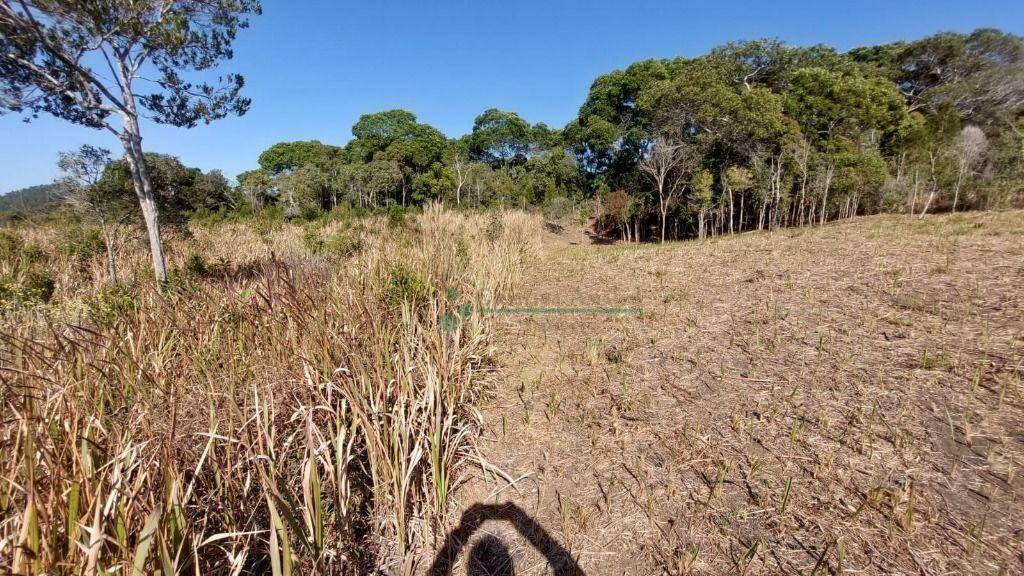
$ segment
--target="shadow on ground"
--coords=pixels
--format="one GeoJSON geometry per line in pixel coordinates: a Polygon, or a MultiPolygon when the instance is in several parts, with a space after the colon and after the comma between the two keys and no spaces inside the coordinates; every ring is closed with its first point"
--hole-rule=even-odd
{"type": "MultiPolygon", "coordinates": [[[[447,576],[451,574],[460,553],[472,537],[487,520],[507,521],[540,553],[546,558],[556,576],[586,576],[578,564],[565,548],[531,517],[515,504],[505,503],[492,505],[476,504],[465,511],[458,526],[448,534],[444,546],[438,553],[428,572],[429,576],[447,576]]],[[[512,576],[514,572],[513,561],[506,545],[498,538],[488,535],[478,540],[471,549],[467,561],[467,573],[473,576],[512,576]]]]}

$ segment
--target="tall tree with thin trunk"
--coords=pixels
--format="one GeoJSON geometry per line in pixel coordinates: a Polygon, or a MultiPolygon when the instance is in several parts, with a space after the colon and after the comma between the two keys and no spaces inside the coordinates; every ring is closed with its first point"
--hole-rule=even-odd
{"type": "Polygon", "coordinates": [[[461,201],[462,191],[469,181],[473,167],[472,163],[459,151],[456,151],[451,154],[449,165],[452,174],[455,187],[456,204],[461,206],[461,201]]]}
{"type": "Polygon", "coordinates": [[[251,102],[239,94],[244,82],[241,76],[229,73],[214,83],[186,81],[180,73],[206,71],[234,55],[231,46],[238,30],[247,26],[247,17],[261,12],[259,0],[0,0],[0,110],[26,114],[29,120],[44,112],[73,123],[109,131],[121,141],[148,233],[155,276],[161,282],[167,279],[155,195],[143,154],[140,116],[159,123],[189,128],[247,110],[251,102]]]}
{"type": "Polygon", "coordinates": [[[661,221],[661,229],[660,239],[663,244],[666,237],[666,226],[668,206],[680,191],[684,182],[686,164],[692,156],[690,147],[681,143],[673,143],[662,137],[657,137],[649,150],[641,160],[639,166],[640,170],[651,178],[655,185],[659,200],[659,209],[661,221]]]}

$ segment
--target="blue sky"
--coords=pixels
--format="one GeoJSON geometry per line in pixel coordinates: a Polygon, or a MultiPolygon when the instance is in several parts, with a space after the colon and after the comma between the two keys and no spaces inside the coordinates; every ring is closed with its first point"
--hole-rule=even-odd
{"type": "MultiPolygon", "coordinates": [[[[648,57],[695,56],[729,40],[775,37],[796,45],[827,43],[840,49],[901,39],[914,39],[941,30],[967,31],[988,25],[1024,35],[1024,3],[1019,0],[863,1],[672,1],[634,0],[414,1],[264,0],[264,11],[238,39],[235,59],[222,69],[244,73],[253,106],[247,115],[188,130],[149,125],[144,127],[144,149],[177,155],[188,165],[223,170],[228,177],[256,166],[257,154],[275,142],[308,138],[343,145],[360,114],[392,108],[406,108],[452,137],[468,132],[476,115],[491,106],[516,111],[529,121],[560,127],[573,118],[595,76],[648,57]]],[[[46,116],[26,125],[15,115],[0,116],[0,192],[53,180],[57,152],[91,142],[116,150],[117,142],[106,133],[72,126],[46,116]]]]}

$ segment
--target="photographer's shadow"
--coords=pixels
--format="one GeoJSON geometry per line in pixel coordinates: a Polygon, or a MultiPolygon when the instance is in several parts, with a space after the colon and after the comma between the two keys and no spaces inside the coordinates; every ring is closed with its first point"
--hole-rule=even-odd
{"type": "MultiPolygon", "coordinates": [[[[458,526],[448,534],[444,546],[438,553],[428,572],[429,576],[450,576],[461,551],[473,535],[487,520],[503,520],[510,524],[541,554],[546,558],[556,576],[586,576],[577,562],[563,546],[549,535],[547,531],[515,504],[506,503],[489,505],[476,504],[465,511],[458,526]]],[[[485,536],[477,541],[471,549],[467,561],[467,573],[473,576],[514,576],[513,560],[507,546],[499,539],[493,536],[485,536]]]]}

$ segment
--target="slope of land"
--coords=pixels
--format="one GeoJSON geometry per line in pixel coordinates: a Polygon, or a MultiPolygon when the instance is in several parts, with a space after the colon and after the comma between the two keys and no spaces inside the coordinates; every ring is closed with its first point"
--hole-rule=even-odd
{"type": "Polygon", "coordinates": [[[557,245],[531,267],[514,306],[641,307],[640,316],[597,314],[506,314],[498,319],[501,353],[493,397],[483,405],[486,428],[478,448],[483,464],[458,493],[464,513],[432,571],[511,574],[574,573],[817,574],[1020,574],[1024,569],[1024,481],[1018,471],[1024,460],[1024,334],[1024,212],[928,217],[880,216],[827,226],[660,246],[557,245]]]}
{"type": "Polygon", "coordinates": [[[9,212],[27,214],[44,212],[58,204],[61,190],[57,184],[42,184],[0,194],[0,212],[9,212]]]}

